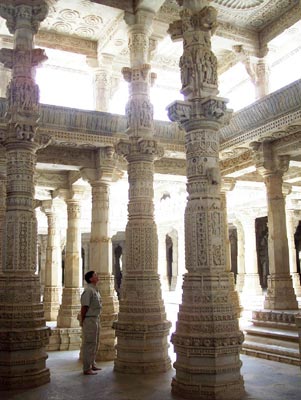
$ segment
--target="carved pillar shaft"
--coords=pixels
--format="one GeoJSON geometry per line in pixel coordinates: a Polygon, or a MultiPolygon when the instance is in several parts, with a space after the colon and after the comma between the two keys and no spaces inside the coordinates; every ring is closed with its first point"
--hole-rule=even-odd
{"type": "Polygon", "coordinates": [[[289,258],[290,272],[293,280],[293,284],[296,296],[300,297],[301,295],[300,274],[297,271],[296,249],[295,242],[295,233],[299,222],[299,218],[295,215],[295,211],[291,209],[286,211],[287,218],[287,234],[288,240],[289,258]]]}
{"type": "Polygon", "coordinates": [[[268,211],[269,243],[268,241],[269,261],[269,268],[270,274],[268,278],[268,289],[264,304],[264,308],[269,309],[298,309],[298,305],[294,291],[290,274],[288,244],[286,229],[285,200],[282,191],[282,173],[276,173],[266,176],[265,181],[267,193],[268,211]]]}
{"type": "Polygon", "coordinates": [[[58,222],[53,205],[53,201],[44,201],[42,207],[46,214],[48,223],[48,231],[46,253],[45,278],[44,299],[43,298],[45,317],[47,321],[56,321],[60,305],[61,285],[62,270],[61,267],[61,261],[60,240],[58,226],[58,222]]]}
{"type": "Polygon", "coordinates": [[[251,143],[251,146],[254,151],[254,160],[258,171],[263,177],[266,187],[268,211],[268,229],[269,233],[268,242],[269,266],[268,287],[264,303],[264,308],[274,310],[290,310],[298,309],[298,303],[294,291],[289,266],[288,240],[286,230],[285,198],[283,194],[283,175],[287,170],[289,166],[289,156],[279,156],[274,152],[272,143],[266,142],[261,143],[257,142],[251,143]]]}
{"type": "Polygon", "coordinates": [[[178,2],[183,6],[180,20],[171,24],[169,30],[174,40],[183,38],[183,54],[180,60],[182,87],[181,91],[186,101],[173,103],[169,108],[169,118],[180,121],[186,132],[186,154],[188,199],[185,214],[185,255],[187,272],[184,276],[182,303],[179,310],[176,331],[171,337],[177,357],[175,364],[176,374],[172,382],[172,390],[176,395],[193,399],[240,399],[244,392],[243,380],[240,373],[241,364],[239,356],[243,335],[239,330],[238,319],[237,296],[234,289],[234,280],[227,264],[226,247],[225,218],[220,195],[221,184],[219,162],[219,128],[229,120],[225,99],[217,98],[217,60],[211,49],[211,35],[216,25],[216,10],[206,1],[194,2],[186,0],[178,2]]]}
{"type": "Polygon", "coordinates": [[[255,90],[255,94],[256,100],[260,99],[269,94],[269,69],[265,58],[259,58],[257,62],[255,70],[256,70],[255,90]]]}
{"type": "Polygon", "coordinates": [[[171,324],[166,319],[166,315],[162,299],[159,276],[157,271],[158,265],[158,242],[156,225],[154,221],[153,187],[154,159],[162,155],[162,151],[153,137],[153,108],[149,98],[149,88],[153,76],[150,72],[150,65],[146,64],[148,57],[150,32],[153,14],[140,10],[133,16],[128,15],[129,33],[129,41],[131,68],[123,68],[124,78],[129,82],[129,100],[126,111],[127,116],[129,140],[119,142],[117,149],[118,153],[123,155],[128,162],[129,197],[128,212],[128,222],[126,228],[126,258],[123,267],[122,287],[118,320],[116,324],[117,348],[117,356],[114,367],[117,371],[133,373],[144,373],[164,371],[170,368],[167,338],[171,324]]]}
{"type": "Polygon", "coordinates": [[[6,150],[7,170],[6,206],[3,251],[3,274],[0,278],[1,335],[0,340],[0,389],[16,389],[39,386],[49,381],[49,372],[45,364],[46,357],[45,346],[48,342],[49,330],[45,324],[43,307],[40,296],[40,281],[36,274],[37,226],[34,207],[34,178],[36,162],[36,151],[42,144],[47,145],[49,141],[37,132],[39,89],[35,82],[35,67],[47,58],[42,49],[33,49],[33,38],[41,21],[45,18],[48,11],[47,5],[42,1],[21,2],[13,1],[8,5],[0,4],[0,15],[6,19],[8,28],[13,37],[14,43],[13,50],[2,48],[0,52],[0,62],[12,70],[12,78],[7,90],[8,109],[6,115],[6,130],[2,144],[6,150]]]}
{"type": "Polygon", "coordinates": [[[237,232],[237,275],[236,288],[238,292],[242,292],[245,284],[245,239],[243,229],[241,224],[239,221],[235,221],[234,225],[236,226],[237,232]]]}
{"type": "Polygon", "coordinates": [[[66,200],[67,206],[67,212],[68,220],[66,240],[65,265],[64,276],[64,286],[62,296],[62,302],[58,313],[57,326],[60,328],[71,328],[79,326],[77,317],[80,307],[80,298],[82,282],[81,242],[80,219],[80,201],[74,198],[70,198],[66,200]]]}
{"type": "Polygon", "coordinates": [[[112,328],[113,322],[117,319],[118,307],[118,301],[114,289],[114,278],[112,275],[112,250],[111,241],[109,235],[109,183],[105,180],[91,181],[92,191],[92,218],[91,227],[90,250],[90,269],[98,272],[100,279],[98,285],[101,294],[103,306],[101,317],[101,326],[99,340],[99,348],[97,354],[97,360],[107,361],[108,360],[114,360],[116,355],[115,346],[115,332],[112,328]]]}
{"type": "Polygon", "coordinates": [[[255,220],[254,215],[248,215],[244,214],[241,218],[241,223],[243,228],[244,236],[247,240],[244,247],[245,255],[245,281],[242,294],[245,295],[247,301],[251,296],[262,296],[262,291],[258,270],[257,252],[256,245],[256,241],[255,220]]]}

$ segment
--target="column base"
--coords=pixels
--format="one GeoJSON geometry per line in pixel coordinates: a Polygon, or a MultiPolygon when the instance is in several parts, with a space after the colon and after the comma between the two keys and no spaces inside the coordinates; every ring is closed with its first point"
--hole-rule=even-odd
{"type": "Polygon", "coordinates": [[[297,297],[301,297],[301,290],[300,277],[299,273],[293,273],[292,276],[294,290],[297,297]]]}
{"type": "Polygon", "coordinates": [[[62,303],[59,310],[57,321],[57,328],[79,328],[79,321],[77,320],[77,316],[80,310],[80,297],[82,292],[82,288],[63,288],[62,303]]]}
{"type": "Polygon", "coordinates": [[[292,277],[289,275],[284,275],[277,274],[273,275],[268,275],[268,288],[266,296],[264,302],[264,310],[298,310],[298,304],[294,290],[292,282],[292,277]]]}
{"type": "Polygon", "coordinates": [[[237,382],[217,385],[203,384],[188,384],[179,382],[176,378],[173,377],[171,387],[172,385],[172,394],[180,397],[186,399],[211,400],[240,400],[245,396],[244,382],[241,377],[237,382]]]}
{"type": "Polygon", "coordinates": [[[167,342],[167,338],[171,324],[168,320],[157,325],[148,325],[116,322],[114,325],[118,339],[116,348],[117,350],[117,358],[114,362],[114,371],[133,374],[144,374],[162,372],[168,371],[171,367],[171,361],[168,355],[168,350],[169,346],[167,342]]]}
{"type": "Polygon", "coordinates": [[[246,273],[244,279],[244,286],[242,292],[243,295],[248,296],[262,296],[263,292],[263,291],[260,284],[259,274],[257,273],[246,273]]]}
{"type": "Polygon", "coordinates": [[[55,328],[51,329],[51,335],[49,341],[49,343],[46,348],[47,351],[60,351],[79,350],[81,346],[81,340],[82,330],[79,326],[78,328],[55,328]]]}
{"type": "Polygon", "coordinates": [[[215,273],[188,273],[184,276],[183,291],[183,300],[179,310],[176,331],[171,338],[177,358],[174,366],[176,373],[172,385],[172,392],[184,398],[191,399],[215,399],[219,400],[226,399],[242,399],[244,392],[244,385],[240,370],[242,364],[240,360],[240,350],[244,337],[239,328],[238,319],[238,307],[237,294],[234,290],[234,283],[233,274],[229,272],[215,273]]]}
{"type": "Polygon", "coordinates": [[[97,352],[96,359],[98,361],[113,361],[116,357],[116,342],[115,331],[112,327],[113,322],[117,320],[118,316],[119,304],[114,288],[114,277],[110,274],[103,274],[99,274],[100,278],[99,284],[98,284],[102,298],[102,302],[103,306],[102,311],[100,318],[99,348],[97,352]]]}
{"type": "Polygon", "coordinates": [[[60,306],[61,288],[49,286],[46,286],[44,289],[43,306],[44,304],[44,313],[46,321],[56,321],[57,319],[60,306]]]}
{"type": "Polygon", "coordinates": [[[241,291],[242,293],[245,283],[245,274],[239,273],[238,275],[237,273],[236,282],[236,291],[240,293],[241,291]]]}
{"type": "Polygon", "coordinates": [[[6,390],[25,389],[40,386],[50,381],[50,375],[49,370],[46,366],[46,362],[47,356],[45,348],[48,343],[50,330],[45,324],[43,305],[40,301],[40,290],[39,277],[29,275],[19,274],[7,274],[0,275],[0,317],[1,321],[0,348],[0,390],[6,390]]]}
{"type": "Polygon", "coordinates": [[[115,332],[112,328],[106,329],[104,329],[101,325],[100,331],[99,342],[99,346],[96,357],[96,361],[113,361],[116,357],[116,343],[115,332]]]}

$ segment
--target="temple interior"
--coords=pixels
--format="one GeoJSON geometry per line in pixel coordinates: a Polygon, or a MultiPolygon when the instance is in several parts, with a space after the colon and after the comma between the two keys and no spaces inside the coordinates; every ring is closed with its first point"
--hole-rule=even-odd
{"type": "Polygon", "coordinates": [[[0,3],[0,387],[5,399],[81,399],[94,396],[103,400],[226,399],[299,399],[301,387],[301,266],[301,0],[7,0],[0,3]],[[85,273],[90,270],[97,272],[103,305],[97,360],[104,370],[96,378],[79,376],[81,368],[81,329],[77,320],[85,273]]]}

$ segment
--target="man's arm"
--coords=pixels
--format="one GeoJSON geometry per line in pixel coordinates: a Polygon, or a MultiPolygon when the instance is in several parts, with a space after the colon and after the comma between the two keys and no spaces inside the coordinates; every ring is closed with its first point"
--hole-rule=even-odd
{"type": "Polygon", "coordinates": [[[83,322],[85,318],[87,312],[89,308],[88,306],[82,306],[81,309],[81,324],[80,324],[82,327],[83,323],[83,322]]]}

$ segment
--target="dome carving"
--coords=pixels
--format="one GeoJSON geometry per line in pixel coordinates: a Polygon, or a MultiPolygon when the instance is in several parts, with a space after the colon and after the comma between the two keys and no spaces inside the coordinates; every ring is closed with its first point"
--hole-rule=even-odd
{"type": "Polygon", "coordinates": [[[242,10],[245,9],[249,9],[257,7],[265,3],[265,0],[214,0],[214,3],[216,3],[222,6],[227,7],[233,9],[238,9],[242,10]]]}

